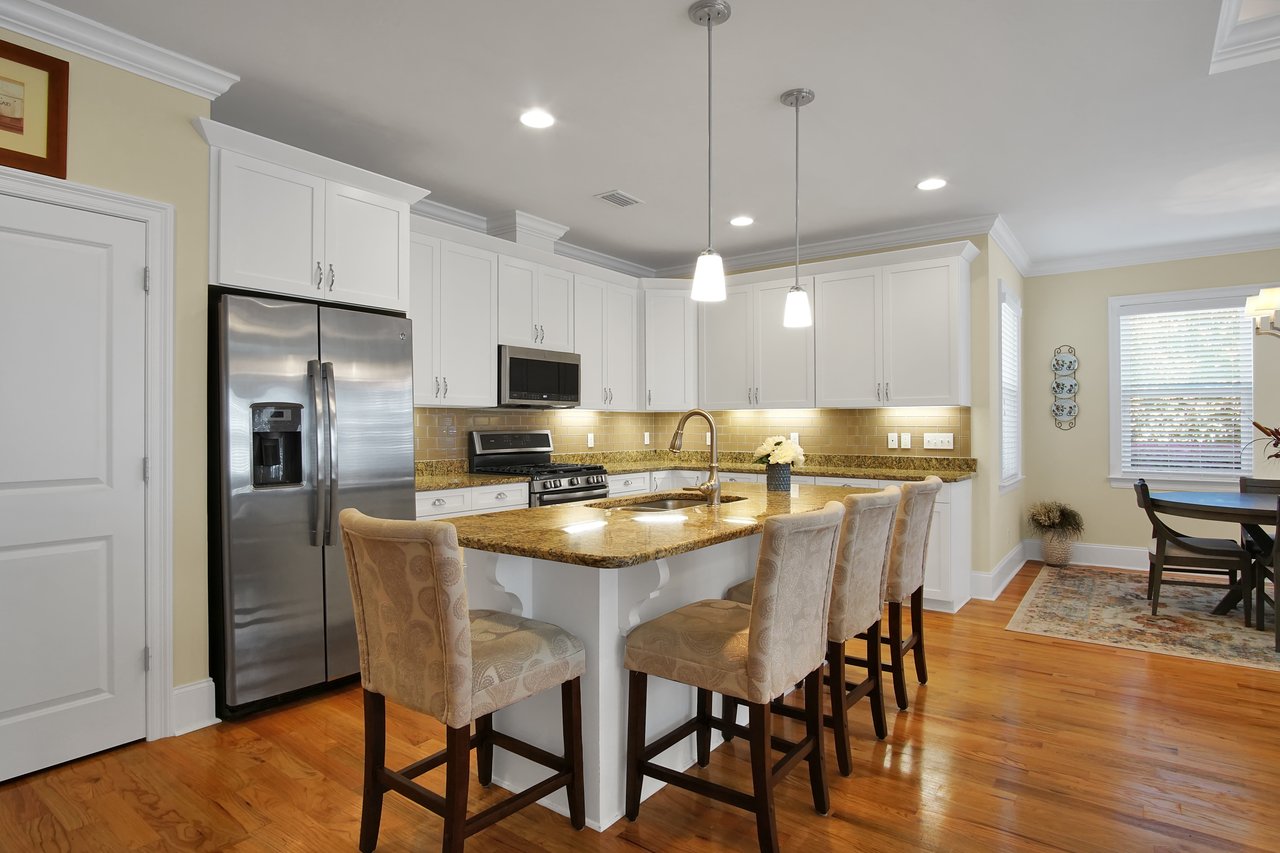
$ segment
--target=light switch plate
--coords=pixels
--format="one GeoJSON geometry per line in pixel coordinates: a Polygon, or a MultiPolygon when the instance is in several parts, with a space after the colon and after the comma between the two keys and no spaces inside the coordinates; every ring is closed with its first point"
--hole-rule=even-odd
{"type": "Polygon", "coordinates": [[[711,443],[711,432],[707,431],[705,434],[705,442],[708,447],[711,443]]]}
{"type": "Polygon", "coordinates": [[[899,444],[901,448],[908,449],[912,448],[912,434],[909,432],[904,432],[900,434],[900,440],[899,444]]]}
{"type": "Polygon", "coordinates": [[[954,449],[954,442],[953,433],[924,433],[924,442],[923,447],[927,449],[954,449]]]}
{"type": "Polygon", "coordinates": [[[895,432],[889,432],[888,435],[888,447],[894,449],[898,448],[898,434],[895,432]]]}
{"type": "Polygon", "coordinates": [[[594,448],[594,433],[588,432],[586,442],[587,440],[587,448],[594,448]]]}
{"type": "Polygon", "coordinates": [[[797,444],[801,443],[800,442],[799,433],[797,432],[791,432],[790,437],[791,441],[797,444]]]}
{"type": "Polygon", "coordinates": [[[643,442],[646,446],[651,443],[650,432],[643,432],[643,442]]]}

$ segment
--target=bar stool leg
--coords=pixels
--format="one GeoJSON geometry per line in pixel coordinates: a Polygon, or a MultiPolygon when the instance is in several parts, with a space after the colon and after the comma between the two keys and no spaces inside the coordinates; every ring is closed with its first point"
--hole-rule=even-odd
{"type": "Polygon", "coordinates": [[[481,786],[486,788],[490,786],[492,779],[493,747],[492,740],[492,714],[486,714],[476,719],[477,752],[477,770],[478,780],[481,786]]]}
{"type": "Polygon", "coordinates": [[[872,720],[876,737],[882,741],[887,735],[887,727],[883,693],[883,684],[881,660],[881,623],[879,619],[866,630],[866,656],[868,676],[872,681],[873,686],[867,697],[871,705],[872,720]]]}
{"type": "MultiPolygon", "coordinates": [[[[846,670],[844,644],[829,641],[827,650],[828,682],[830,696],[832,725],[839,774],[846,777],[851,776],[852,770],[849,742],[846,670]]],[[[806,692],[806,712],[810,707],[810,701],[806,692]]]]}
{"type": "Polygon", "coordinates": [[[571,824],[576,831],[585,828],[585,784],[583,766],[584,761],[583,754],[581,700],[580,678],[574,678],[561,684],[562,720],[564,751],[565,757],[569,764],[573,777],[567,789],[567,793],[571,824]]]}
{"type": "Polygon", "coordinates": [[[645,720],[647,696],[647,673],[630,670],[629,679],[628,700],[625,813],[628,820],[633,821],[637,819],[640,807],[642,780],[640,769],[644,759],[643,754],[645,747],[645,720]]]}
{"type": "MultiPolygon", "coordinates": [[[[727,695],[722,695],[722,701],[721,720],[726,723],[733,724],[737,722],[738,701],[734,698],[727,695]]],[[[735,734],[727,729],[723,731],[723,739],[726,744],[732,741],[735,734]]]]}
{"type": "Polygon", "coordinates": [[[750,752],[759,850],[763,853],[775,853],[779,848],[776,821],[773,804],[773,779],[771,750],[772,734],[772,712],[769,703],[749,703],[750,719],[750,752]]]}
{"type": "MultiPolygon", "coordinates": [[[[810,744],[810,751],[807,757],[810,781],[815,810],[819,815],[829,815],[831,810],[828,782],[825,773],[825,762],[823,744],[822,677],[822,667],[820,666],[805,678],[806,732],[806,739],[810,744]]],[[[839,647],[837,657],[843,660],[843,644],[832,644],[839,647]]],[[[844,694],[843,679],[839,683],[839,692],[844,694]]],[[[848,743],[846,738],[844,745],[847,757],[848,743]]]]}
{"type": "Polygon", "coordinates": [[[385,767],[385,733],[386,729],[385,696],[364,689],[363,694],[364,724],[364,785],[359,848],[362,853],[370,853],[377,847],[385,789],[380,780],[380,773],[385,767]]]}
{"type": "Polygon", "coordinates": [[[915,639],[914,650],[914,661],[918,682],[924,684],[928,682],[923,631],[923,587],[912,592],[910,610],[912,630],[915,639]]]}
{"type": "Polygon", "coordinates": [[[697,714],[698,726],[696,734],[696,760],[699,767],[707,767],[710,759],[711,719],[711,705],[712,695],[710,690],[697,688],[697,714]]]}
{"type": "Polygon", "coordinates": [[[442,849],[443,853],[463,853],[466,834],[466,816],[470,769],[470,725],[463,727],[446,727],[446,779],[442,849]]]}
{"type": "Polygon", "coordinates": [[[889,649],[895,696],[899,710],[906,710],[908,706],[904,668],[904,657],[902,646],[901,602],[889,602],[889,649]]]}

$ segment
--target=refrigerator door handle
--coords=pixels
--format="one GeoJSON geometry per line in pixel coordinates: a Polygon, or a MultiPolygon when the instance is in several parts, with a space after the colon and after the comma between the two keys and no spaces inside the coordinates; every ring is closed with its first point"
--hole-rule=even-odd
{"type": "Polygon", "coordinates": [[[325,510],[326,523],[323,544],[327,546],[333,544],[333,534],[337,524],[337,506],[336,493],[339,487],[339,464],[337,446],[337,422],[336,387],[333,362],[323,362],[322,369],[327,399],[328,448],[329,452],[328,466],[329,472],[329,485],[325,510]]]}
{"type": "Polygon", "coordinates": [[[322,526],[324,522],[322,513],[328,486],[327,477],[327,469],[321,465],[324,427],[323,411],[321,366],[319,360],[308,360],[307,372],[312,401],[312,410],[315,418],[314,447],[314,469],[316,481],[312,493],[311,522],[311,545],[322,546],[323,542],[322,526]]]}

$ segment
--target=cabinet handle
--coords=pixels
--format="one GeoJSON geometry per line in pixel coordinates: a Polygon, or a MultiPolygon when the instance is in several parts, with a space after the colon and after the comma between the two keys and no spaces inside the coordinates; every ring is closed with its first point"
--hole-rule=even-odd
{"type": "Polygon", "coordinates": [[[877,401],[881,401],[881,383],[878,382],[876,388],[876,397],[877,401]]]}
{"type": "Polygon", "coordinates": [[[444,377],[443,382],[443,389],[444,393],[442,397],[447,398],[448,392],[448,388],[447,377],[444,377]]]}
{"type": "Polygon", "coordinates": [[[652,391],[650,388],[647,393],[647,404],[652,407],[652,391]]]}
{"type": "Polygon", "coordinates": [[[334,288],[336,277],[333,264],[330,264],[328,268],[329,272],[329,285],[328,289],[332,292],[334,288]]]}
{"type": "Polygon", "coordinates": [[[625,479],[623,483],[623,487],[629,486],[633,484],[633,481],[629,479],[625,479]]]}
{"type": "Polygon", "coordinates": [[[613,399],[613,392],[611,388],[609,388],[608,391],[608,403],[612,405],[613,399]]]}
{"type": "Polygon", "coordinates": [[[543,325],[539,325],[539,343],[545,342],[545,328],[543,325]]]}
{"type": "Polygon", "coordinates": [[[437,498],[432,501],[432,506],[443,506],[446,504],[446,500],[442,498],[437,498]]]}
{"type": "Polygon", "coordinates": [[[504,492],[500,492],[494,495],[495,500],[505,500],[509,496],[504,492]]]}
{"type": "Polygon", "coordinates": [[[885,401],[889,401],[891,399],[890,390],[890,385],[888,381],[884,382],[885,388],[885,401]]]}
{"type": "Polygon", "coordinates": [[[438,398],[440,395],[441,386],[439,377],[435,377],[435,394],[434,396],[438,398]]]}
{"type": "Polygon", "coordinates": [[[322,288],[323,277],[324,275],[321,263],[317,260],[316,265],[316,287],[318,290],[322,288]]]}

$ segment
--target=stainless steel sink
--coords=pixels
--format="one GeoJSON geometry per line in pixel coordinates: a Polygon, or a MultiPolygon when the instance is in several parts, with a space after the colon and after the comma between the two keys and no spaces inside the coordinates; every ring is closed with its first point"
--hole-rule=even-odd
{"type": "MultiPolygon", "coordinates": [[[[707,505],[706,498],[665,498],[638,502],[616,507],[618,510],[645,512],[658,512],[688,508],[707,505]]],[[[730,502],[745,499],[739,496],[722,496],[722,502],[730,502]]]]}

